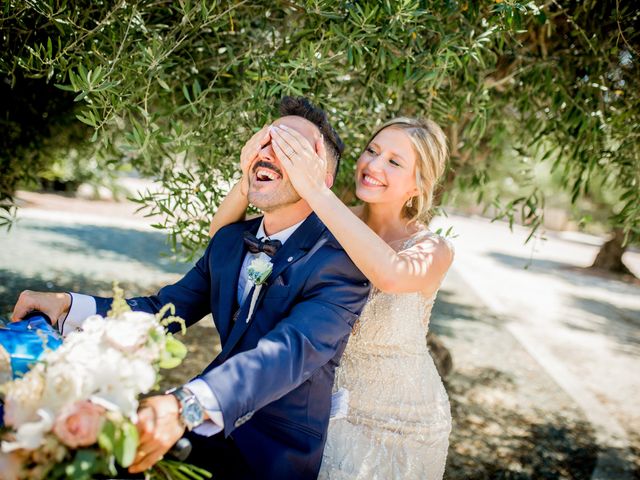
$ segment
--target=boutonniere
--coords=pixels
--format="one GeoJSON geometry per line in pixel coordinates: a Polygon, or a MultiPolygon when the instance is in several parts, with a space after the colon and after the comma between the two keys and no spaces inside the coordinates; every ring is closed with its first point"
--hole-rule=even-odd
{"type": "Polygon", "coordinates": [[[263,257],[256,257],[250,264],[247,271],[248,277],[254,284],[255,286],[250,303],[249,312],[247,316],[246,323],[249,323],[253,313],[261,288],[271,274],[274,265],[263,257]]]}

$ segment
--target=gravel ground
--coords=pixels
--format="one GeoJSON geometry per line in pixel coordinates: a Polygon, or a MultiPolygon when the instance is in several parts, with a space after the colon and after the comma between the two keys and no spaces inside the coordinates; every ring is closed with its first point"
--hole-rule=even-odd
{"type": "Polygon", "coordinates": [[[502,320],[489,313],[452,271],[440,293],[433,312],[432,328],[442,339],[451,352],[454,360],[454,369],[444,382],[450,397],[454,422],[445,478],[455,480],[476,479],[589,479],[596,463],[597,448],[593,431],[576,405],[502,327],[502,320]]]}
{"type": "MultiPolygon", "coordinates": [[[[432,330],[438,334],[453,355],[454,369],[445,382],[451,401],[454,420],[446,477],[452,479],[589,479],[595,464],[597,451],[593,432],[578,408],[503,327],[502,320],[489,313],[460,277],[451,271],[438,297],[432,318],[432,330]]],[[[161,286],[179,278],[189,267],[159,257],[167,250],[163,234],[108,225],[92,225],[70,221],[66,223],[45,218],[22,219],[10,232],[0,231],[0,316],[9,314],[20,290],[26,289],[50,291],[71,290],[108,296],[112,280],[118,280],[129,297],[154,293],[161,286]]],[[[175,385],[198,373],[220,351],[219,340],[210,319],[205,319],[190,329],[185,339],[190,353],[184,364],[165,378],[162,385],[175,385]]],[[[636,479],[640,477],[636,463],[636,479]]]]}

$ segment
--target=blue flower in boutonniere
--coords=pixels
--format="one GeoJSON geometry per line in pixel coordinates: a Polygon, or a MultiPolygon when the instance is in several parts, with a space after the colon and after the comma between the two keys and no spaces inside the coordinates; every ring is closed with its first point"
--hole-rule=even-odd
{"type": "Polygon", "coordinates": [[[247,271],[248,277],[254,284],[255,286],[252,296],[248,315],[245,323],[249,323],[262,286],[271,274],[274,265],[263,257],[256,257],[250,264],[247,271]]]}

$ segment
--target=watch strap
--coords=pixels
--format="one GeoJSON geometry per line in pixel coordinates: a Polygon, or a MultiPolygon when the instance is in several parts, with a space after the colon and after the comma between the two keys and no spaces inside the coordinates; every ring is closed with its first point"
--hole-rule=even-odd
{"type": "Polygon", "coordinates": [[[175,396],[180,406],[179,415],[181,422],[189,431],[201,424],[204,420],[204,410],[194,393],[183,387],[178,387],[165,392],[174,396],[175,396]],[[185,415],[187,408],[194,405],[201,411],[200,420],[197,424],[192,423],[189,418],[185,415]]]}

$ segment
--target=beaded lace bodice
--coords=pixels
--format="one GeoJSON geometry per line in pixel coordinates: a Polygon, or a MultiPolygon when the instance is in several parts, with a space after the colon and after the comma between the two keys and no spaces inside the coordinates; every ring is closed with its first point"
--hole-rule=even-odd
{"type": "MultiPolygon", "coordinates": [[[[421,293],[389,294],[373,289],[348,344],[336,373],[335,390],[347,390],[349,399],[346,418],[331,420],[320,478],[343,479],[372,479],[437,479],[442,478],[451,424],[450,409],[446,392],[427,348],[426,337],[431,312],[436,294],[427,299],[421,293]]],[[[433,232],[423,231],[410,238],[402,248],[409,248],[433,232]]]]}

